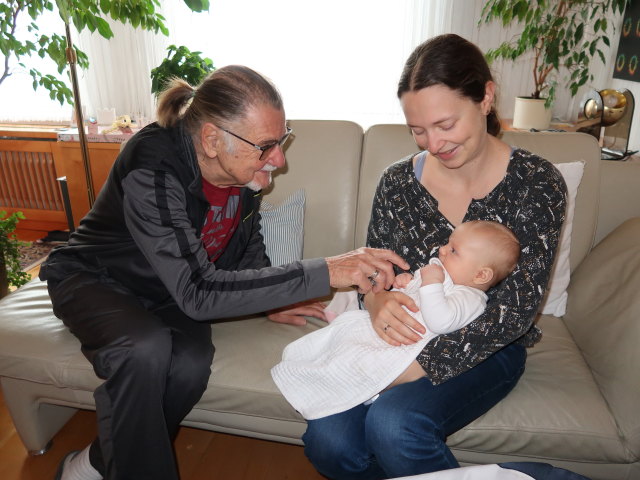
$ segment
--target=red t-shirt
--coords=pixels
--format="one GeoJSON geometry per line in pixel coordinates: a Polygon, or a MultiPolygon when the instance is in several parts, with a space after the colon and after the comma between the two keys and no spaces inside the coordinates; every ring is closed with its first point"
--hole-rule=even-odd
{"type": "Polygon", "coordinates": [[[211,262],[217,260],[224,251],[230,239],[238,226],[240,213],[240,187],[219,188],[213,185],[203,179],[203,191],[210,205],[204,225],[202,229],[201,238],[205,249],[211,262]]]}

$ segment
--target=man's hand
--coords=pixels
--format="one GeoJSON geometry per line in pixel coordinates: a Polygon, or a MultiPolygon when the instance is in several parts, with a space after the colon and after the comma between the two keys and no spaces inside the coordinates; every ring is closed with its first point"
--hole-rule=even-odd
{"type": "Polygon", "coordinates": [[[301,302],[267,312],[267,317],[273,322],[286,324],[297,325],[301,326],[306,324],[307,322],[305,317],[314,317],[326,321],[326,318],[324,312],[325,306],[323,303],[311,300],[312,301],[301,302]]]}
{"type": "Polygon", "coordinates": [[[369,248],[361,248],[344,254],[325,259],[329,268],[330,286],[338,288],[356,286],[360,293],[377,292],[390,288],[393,284],[395,276],[393,268],[394,264],[404,270],[408,269],[409,265],[400,256],[389,250],[369,248]]]}

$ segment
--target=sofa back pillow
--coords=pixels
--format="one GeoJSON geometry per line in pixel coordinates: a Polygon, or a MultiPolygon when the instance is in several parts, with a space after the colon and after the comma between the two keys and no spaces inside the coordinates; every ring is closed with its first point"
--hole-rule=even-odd
{"type": "Polygon", "coordinates": [[[260,214],[261,231],[264,241],[267,255],[273,266],[279,266],[303,259],[305,190],[299,189],[278,206],[263,198],[261,203],[260,214]]]}
{"type": "Polygon", "coordinates": [[[559,241],[555,259],[547,289],[539,310],[543,314],[547,314],[559,317],[565,315],[568,294],[567,290],[570,280],[571,269],[570,264],[570,251],[576,198],[578,190],[584,171],[584,160],[574,162],[558,163],[554,165],[563,176],[567,187],[567,196],[565,218],[559,241]]]}

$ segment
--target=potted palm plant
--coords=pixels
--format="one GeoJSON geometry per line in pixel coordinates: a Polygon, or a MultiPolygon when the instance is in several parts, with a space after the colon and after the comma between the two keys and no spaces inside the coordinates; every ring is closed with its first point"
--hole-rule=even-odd
{"type": "Polygon", "coordinates": [[[20,264],[20,257],[19,246],[23,244],[15,237],[15,229],[18,221],[25,218],[22,212],[16,212],[8,216],[6,211],[0,211],[0,299],[9,293],[9,286],[19,287],[29,281],[30,277],[27,273],[22,271],[20,264]]]}
{"type": "Polygon", "coordinates": [[[517,128],[548,128],[553,103],[561,75],[563,82],[570,91],[571,96],[575,96],[580,87],[593,79],[590,67],[592,59],[597,55],[605,64],[605,57],[601,46],[610,47],[609,30],[614,28],[611,21],[612,14],[623,13],[629,0],[488,0],[482,9],[481,24],[499,20],[503,26],[520,25],[523,31],[511,40],[487,51],[486,56],[489,62],[500,59],[513,61],[526,55],[531,55],[534,90],[529,95],[516,98],[516,107],[513,126],[517,128]],[[521,114],[519,109],[529,104],[534,104],[540,118],[521,114]]]}

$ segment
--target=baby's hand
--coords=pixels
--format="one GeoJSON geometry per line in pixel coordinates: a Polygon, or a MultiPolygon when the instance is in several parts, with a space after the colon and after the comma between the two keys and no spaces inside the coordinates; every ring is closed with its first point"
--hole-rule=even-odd
{"type": "Polygon", "coordinates": [[[393,288],[397,289],[401,289],[406,287],[410,282],[413,278],[412,274],[408,273],[402,273],[396,276],[393,284],[393,288]]]}
{"type": "Polygon", "coordinates": [[[431,284],[440,283],[444,283],[444,272],[442,267],[438,265],[434,264],[428,264],[420,269],[421,279],[422,280],[421,284],[422,286],[431,284]]]}

